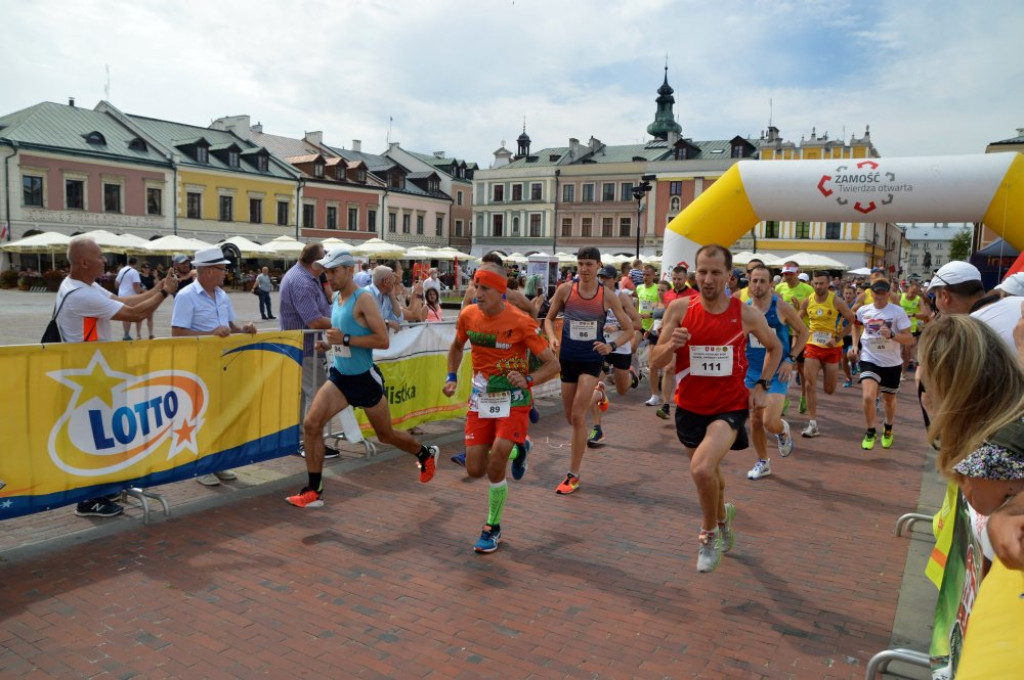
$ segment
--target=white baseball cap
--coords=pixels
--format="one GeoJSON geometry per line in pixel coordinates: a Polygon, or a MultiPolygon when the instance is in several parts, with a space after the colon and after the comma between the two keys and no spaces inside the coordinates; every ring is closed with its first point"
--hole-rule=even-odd
{"type": "Polygon", "coordinates": [[[352,267],[357,264],[355,257],[351,254],[347,248],[337,248],[332,250],[323,258],[315,262],[325,269],[333,269],[341,266],[352,267]]]}
{"type": "Polygon", "coordinates": [[[994,288],[1003,291],[1009,295],[1014,296],[1024,296],[1024,272],[1019,272],[1006,277],[999,285],[994,288]]]}
{"type": "Polygon", "coordinates": [[[981,281],[981,275],[979,270],[975,266],[963,261],[951,261],[942,266],[935,274],[929,284],[929,288],[937,286],[944,286],[953,285],[970,281],[981,281]]]}
{"type": "Polygon", "coordinates": [[[809,277],[807,273],[800,273],[798,276],[798,280],[805,282],[809,282],[809,277]]]}

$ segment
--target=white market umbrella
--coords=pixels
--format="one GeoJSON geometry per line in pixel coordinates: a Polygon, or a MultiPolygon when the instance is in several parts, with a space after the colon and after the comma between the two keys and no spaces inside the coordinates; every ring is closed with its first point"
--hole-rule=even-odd
{"type": "Polygon", "coordinates": [[[0,249],[10,252],[22,254],[46,254],[58,252],[67,248],[70,237],[59,232],[47,231],[4,244],[0,249]]]}
{"type": "Polygon", "coordinates": [[[569,253],[562,251],[564,252],[557,252],[554,256],[558,258],[560,264],[569,264],[567,265],[577,264],[578,260],[576,254],[569,253]]]}
{"type": "Polygon", "coordinates": [[[145,252],[155,255],[171,255],[182,253],[192,256],[198,250],[211,247],[212,244],[207,243],[198,239],[189,238],[173,234],[169,234],[150,241],[146,245],[145,252]]]}
{"type": "Polygon", "coordinates": [[[233,236],[220,243],[229,243],[237,247],[240,253],[243,258],[255,258],[266,257],[276,255],[273,251],[268,249],[266,246],[257,243],[243,236],[233,236]]]}
{"type": "Polygon", "coordinates": [[[527,263],[528,260],[526,256],[518,252],[514,252],[503,258],[503,262],[509,263],[520,264],[527,263]]]}
{"type": "Polygon", "coordinates": [[[848,266],[839,261],[820,254],[803,252],[801,252],[779,259],[783,262],[791,260],[797,262],[800,267],[804,269],[838,269],[845,270],[848,266]]]}
{"type": "Polygon", "coordinates": [[[97,229],[81,234],[94,240],[104,252],[124,253],[136,250],[132,245],[132,240],[123,236],[118,235],[103,229],[97,229]]]}
{"type": "Polygon", "coordinates": [[[272,255],[287,259],[298,259],[304,247],[303,243],[290,236],[284,235],[272,240],[265,245],[272,255]]]}
{"type": "Polygon", "coordinates": [[[339,248],[347,248],[351,249],[353,246],[349,243],[335,237],[330,237],[320,242],[326,253],[327,252],[339,248]]]}
{"type": "Polygon", "coordinates": [[[401,259],[405,257],[406,249],[402,246],[384,241],[378,238],[372,238],[357,245],[352,250],[353,254],[376,258],[390,258],[401,259]]]}
{"type": "Polygon", "coordinates": [[[462,262],[477,261],[481,259],[465,252],[453,247],[450,246],[437,249],[438,256],[434,259],[445,260],[458,260],[462,262]]]}
{"type": "Polygon", "coordinates": [[[871,273],[871,269],[867,267],[860,267],[862,268],[852,269],[847,273],[856,276],[869,276],[871,273]]]}
{"type": "Polygon", "coordinates": [[[435,256],[437,251],[435,249],[425,246],[415,246],[406,250],[404,257],[404,259],[417,260],[425,260],[436,259],[435,256]]]}
{"type": "Polygon", "coordinates": [[[150,241],[133,234],[125,233],[118,236],[123,240],[127,253],[146,253],[150,241]]]}
{"type": "Polygon", "coordinates": [[[733,263],[736,265],[747,265],[751,260],[756,259],[762,260],[767,267],[775,267],[782,266],[785,260],[769,253],[753,253],[749,251],[741,251],[733,255],[733,263]]]}

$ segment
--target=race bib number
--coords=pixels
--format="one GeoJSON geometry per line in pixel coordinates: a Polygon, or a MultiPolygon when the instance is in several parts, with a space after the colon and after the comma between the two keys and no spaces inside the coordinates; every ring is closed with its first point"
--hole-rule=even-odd
{"type": "Polygon", "coordinates": [[[336,358],[351,358],[351,348],[344,345],[332,345],[330,351],[331,356],[330,359],[336,358]]]}
{"type": "Polygon", "coordinates": [[[765,347],[753,333],[749,333],[748,336],[748,346],[753,349],[764,349],[765,347]]]}
{"type": "Polygon", "coordinates": [[[816,345],[827,346],[830,344],[834,337],[832,333],[825,331],[814,331],[812,334],[812,342],[816,345]]]}
{"type": "Polygon", "coordinates": [[[478,413],[480,418],[502,418],[510,416],[511,402],[511,392],[505,391],[506,392],[488,393],[480,393],[478,401],[478,413]]]}
{"type": "Polygon", "coordinates": [[[694,376],[715,377],[725,377],[733,375],[733,346],[714,346],[690,345],[690,374],[694,376]]]}
{"type": "Polygon", "coordinates": [[[598,321],[570,321],[570,339],[576,341],[596,341],[598,336],[598,321]]]}
{"type": "Polygon", "coordinates": [[[871,351],[880,352],[885,352],[889,344],[887,339],[879,337],[876,337],[867,339],[867,345],[871,351]]]}
{"type": "Polygon", "coordinates": [[[654,306],[654,302],[650,300],[639,300],[639,313],[649,313],[653,311],[654,306]]]}

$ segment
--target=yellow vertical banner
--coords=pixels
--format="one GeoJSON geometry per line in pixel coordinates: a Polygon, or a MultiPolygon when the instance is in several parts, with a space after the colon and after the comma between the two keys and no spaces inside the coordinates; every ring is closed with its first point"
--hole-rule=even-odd
{"type": "Polygon", "coordinates": [[[178,338],[144,342],[83,343],[0,347],[0,391],[6,398],[0,433],[8,451],[0,460],[0,521],[118,491],[128,486],[153,486],[293,453],[298,447],[302,341],[300,331],[227,337],[178,338]]]}

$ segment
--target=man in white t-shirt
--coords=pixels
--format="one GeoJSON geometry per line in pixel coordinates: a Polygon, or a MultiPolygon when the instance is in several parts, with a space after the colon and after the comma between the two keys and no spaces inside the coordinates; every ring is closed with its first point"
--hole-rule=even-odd
{"type": "MultiPolygon", "coordinates": [[[[111,320],[129,322],[140,321],[153,313],[166,297],[177,290],[177,279],[172,276],[165,277],[152,290],[125,297],[115,296],[95,281],[104,272],[105,260],[98,244],[88,236],[82,235],[71,238],[67,251],[70,273],[60,286],[55,304],[58,310],[57,325],[64,342],[112,341],[111,320]]],[[[105,497],[97,497],[77,504],[76,514],[80,516],[112,517],[121,513],[124,508],[105,497]]]]}
{"type": "Polygon", "coordinates": [[[422,286],[424,294],[425,295],[427,289],[432,288],[438,292],[439,299],[441,294],[442,285],[439,279],[439,272],[437,268],[431,268],[429,271],[429,276],[423,281],[422,286]]]}
{"type": "Polygon", "coordinates": [[[862,403],[867,429],[862,442],[862,449],[869,450],[874,449],[876,437],[876,398],[881,394],[884,415],[882,441],[883,448],[890,449],[893,443],[893,425],[896,407],[896,400],[902,376],[902,354],[901,345],[913,346],[914,338],[910,331],[911,323],[903,307],[889,302],[890,284],[887,279],[881,278],[871,283],[872,302],[859,308],[856,313],[852,345],[848,352],[851,359],[859,358],[861,370],[859,380],[862,387],[862,403]]]}
{"type": "MultiPolygon", "coordinates": [[[[115,280],[118,286],[118,297],[129,297],[143,292],[141,281],[140,274],[137,268],[138,265],[136,257],[130,257],[124,267],[119,271],[115,280]]],[[[130,333],[131,325],[131,321],[123,321],[123,332],[124,330],[123,340],[132,340],[130,333]]],[[[141,323],[137,328],[139,338],[141,338],[141,323]]]]}

